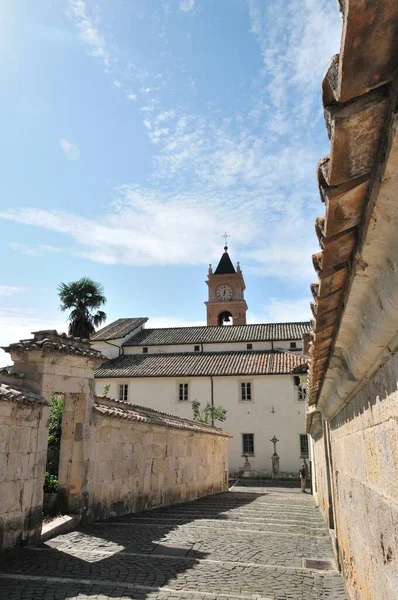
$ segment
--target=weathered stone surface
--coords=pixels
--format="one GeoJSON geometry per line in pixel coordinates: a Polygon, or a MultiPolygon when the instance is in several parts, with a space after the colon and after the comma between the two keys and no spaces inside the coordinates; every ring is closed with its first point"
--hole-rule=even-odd
{"type": "Polygon", "coordinates": [[[398,23],[396,0],[385,0],[377,3],[373,0],[344,0],[344,22],[341,53],[338,70],[338,78],[329,78],[336,83],[335,97],[340,102],[344,102],[367,93],[368,91],[389,81],[393,78],[396,67],[396,58],[398,47],[397,37],[398,23]]]}
{"type": "Polygon", "coordinates": [[[10,391],[10,384],[3,386],[6,395],[0,397],[0,551],[28,541],[37,539],[40,535],[42,515],[40,510],[37,516],[37,507],[41,507],[43,495],[43,487],[47,441],[44,453],[38,443],[38,432],[44,431],[47,439],[48,433],[48,425],[49,407],[41,398],[31,394],[19,387],[15,387],[15,394],[10,391]],[[37,517],[32,519],[33,512],[37,517]]]}
{"type": "Polygon", "coordinates": [[[331,481],[328,480],[328,470],[324,437],[315,440],[316,482],[316,498],[328,523],[334,513],[341,562],[351,598],[358,600],[381,600],[398,597],[398,583],[392,574],[398,553],[398,396],[397,387],[398,357],[396,353],[372,379],[330,423],[331,458],[333,467],[331,481]]]}

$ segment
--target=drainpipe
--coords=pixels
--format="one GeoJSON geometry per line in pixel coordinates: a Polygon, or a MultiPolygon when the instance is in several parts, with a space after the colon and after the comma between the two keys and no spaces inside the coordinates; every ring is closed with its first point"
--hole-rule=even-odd
{"type": "MultiPolygon", "coordinates": [[[[214,408],[214,393],[213,376],[210,376],[211,384],[211,406],[213,410],[214,408]]],[[[212,411],[212,426],[214,426],[214,415],[212,411]]]]}
{"type": "Polygon", "coordinates": [[[118,348],[118,355],[124,354],[123,348],[120,346],[112,343],[105,340],[103,340],[105,343],[114,347],[118,348]]]}

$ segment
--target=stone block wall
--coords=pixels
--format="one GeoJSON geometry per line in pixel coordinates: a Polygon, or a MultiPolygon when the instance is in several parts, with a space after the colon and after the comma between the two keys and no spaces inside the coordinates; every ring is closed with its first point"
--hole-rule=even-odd
{"type": "Polygon", "coordinates": [[[59,467],[59,507],[63,512],[81,514],[84,519],[104,518],[196,498],[228,489],[228,446],[229,435],[216,428],[144,407],[94,396],[94,368],[104,360],[103,356],[90,348],[89,343],[52,331],[35,332],[33,339],[21,341],[6,348],[14,359],[13,376],[0,376],[0,549],[40,540],[42,517],[43,487],[47,450],[49,411],[48,400],[52,392],[65,393],[59,467]],[[23,388],[14,385],[15,381],[23,382],[23,388]]]}
{"type": "Polygon", "coordinates": [[[0,383],[0,551],[12,548],[25,543],[34,543],[40,540],[42,521],[43,487],[46,462],[49,410],[49,406],[42,402],[28,397],[30,393],[23,393],[17,388],[0,383]]]}
{"type": "Polygon", "coordinates": [[[227,491],[228,487],[228,437],[202,433],[111,417],[93,412],[93,434],[90,456],[87,517],[92,518],[107,518],[114,515],[126,514],[149,508],[186,501],[206,495],[227,491]]]}
{"type": "Polygon", "coordinates": [[[341,563],[351,597],[356,600],[386,600],[398,597],[398,395],[397,387],[398,375],[398,353],[376,373],[373,378],[336,417],[330,424],[331,445],[336,499],[335,504],[336,527],[341,563]]]}
{"type": "Polygon", "coordinates": [[[339,561],[346,580],[347,589],[351,600],[395,600],[398,596],[398,354],[395,354],[345,406],[329,424],[323,422],[324,434],[314,440],[314,447],[316,498],[327,522],[333,518],[339,561]],[[330,447],[324,444],[330,435],[330,447]],[[328,483],[328,469],[331,475],[328,483]]]}
{"type": "Polygon", "coordinates": [[[329,527],[332,525],[330,518],[330,510],[328,477],[326,460],[324,435],[322,435],[313,442],[314,461],[313,459],[313,489],[316,500],[325,520],[329,527]]]}

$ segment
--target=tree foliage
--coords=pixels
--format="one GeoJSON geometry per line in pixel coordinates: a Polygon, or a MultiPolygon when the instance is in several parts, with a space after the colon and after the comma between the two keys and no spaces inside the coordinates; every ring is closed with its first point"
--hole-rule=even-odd
{"type": "Polygon", "coordinates": [[[72,310],[68,318],[69,324],[68,333],[73,336],[87,339],[95,332],[95,328],[101,325],[106,319],[106,313],[98,309],[107,302],[104,294],[104,290],[102,285],[86,277],[84,277],[79,280],[68,284],[62,283],[58,286],[58,291],[61,302],[60,311],[72,310]]]}
{"type": "Polygon", "coordinates": [[[50,416],[48,440],[47,463],[47,472],[48,470],[52,477],[58,474],[59,460],[60,447],[62,428],[62,417],[64,406],[64,399],[62,394],[53,393],[51,396],[51,403],[50,416]]]}
{"type": "Polygon", "coordinates": [[[201,409],[201,403],[195,399],[192,403],[192,407],[194,420],[200,421],[205,424],[211,424],[217,421],[222,422],[226,420],[227,410],[221,406],[216,407],[209,404],[211,403],[207,403],[205,407],[201,409]]]}

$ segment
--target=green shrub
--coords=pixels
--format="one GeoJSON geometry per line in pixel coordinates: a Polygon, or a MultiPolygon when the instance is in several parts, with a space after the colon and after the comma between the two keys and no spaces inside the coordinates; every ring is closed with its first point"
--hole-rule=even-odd
{"type": "Polygon", "coordinates": [[[49,428],[47,458],[47,463],[46,467],[49,472],[58,475],[60,446],[62,427],[62,417],[64,406],[64,399],[62,394],[53,393],[51,397],[51,404],[49,428]]]}
{"type": "Polygon", "coordinates": [[[201,403],[195,399],[192,403],[193,416],[194,420],[207,424],[217,421],[221,421],[222,422],[226,420],[227,411],[224,407],[220,406],[216,407],[212,406],[208,402],[202,410],[201,408],[201,403]]]}
{"type": "Polygon", "coordinates": [[[45,473],[45,479],[43,487],[45,493],[56,493],[58,489],[59,486],[58,479],[55,475],[51,475],[47,470],[45,473]]]}

